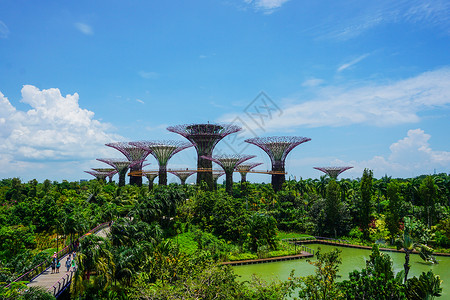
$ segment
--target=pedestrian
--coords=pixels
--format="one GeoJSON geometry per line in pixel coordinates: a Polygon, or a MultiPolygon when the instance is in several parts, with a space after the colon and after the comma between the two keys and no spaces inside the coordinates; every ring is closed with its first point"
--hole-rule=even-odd
{"type": "Polygon", "coordinates": [[[52,259],[51,268],[51,274],[55,273],[56,265],[56,263],[55,259],[52,259]]]}
{"type": "Polygon", "coordinates": [[[69,270],[71,266],[71,255],[69,254],[66,260],[65,267],[66,265],[66,272],[69,272],[69,270]]]}
{"type": "Polygon", "coordinates": [[[59,271],[61,264],[59,260],[58,259],[56,266],[56,273],[59,273],[59,271]]]}
{"type": "Polygon", "coordinates": [[[72,271],[75,272],[76,270],[76,266],[75,253],[72,260],[72,271]]]}

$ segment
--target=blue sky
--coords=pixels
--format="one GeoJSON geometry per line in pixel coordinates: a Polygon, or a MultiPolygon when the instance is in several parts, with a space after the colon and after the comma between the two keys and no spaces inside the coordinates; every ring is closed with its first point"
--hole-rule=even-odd
{"type": "MultiPolygon", "coordinates": [[[[107,142],[183,138],[164,129],[169,125],[206,122],[232,122],[244,127],[243,133],[218,144],[217,154],[234,152],[258,155],[252,160],[265,163],[260,169],[270,169],[268,156],[255,146],[242,144],[244,137],[286,135],[310,136],[311,141],[295,148],[287,158],[287,171],[291,177],[316,178],[323,174],[312,167],[344,165],[355,166],[341,176],[353,178],[360,177],[364,168],[371,168],[376,176],[410,177],[450,170],[450,1],[323,1],[267,0],[179,1],[40,1],[1,0],[0,5],[0,178],[19,177],[26,181],[31,179],[74,180],[91,177],[84,170],[104,166],[95,158],[122,157],[120,153],[103,145],[107,142]]],[[[189,149],[176,155],[169,163],[169,167],[196,167],[195,150],[189,149]]],[[[265,175],[250,175],[249,180],[269,182],[270,178],[265,175]]],[[[150,156],[148,169],[155,169],[158,163],[150,156]]]]}

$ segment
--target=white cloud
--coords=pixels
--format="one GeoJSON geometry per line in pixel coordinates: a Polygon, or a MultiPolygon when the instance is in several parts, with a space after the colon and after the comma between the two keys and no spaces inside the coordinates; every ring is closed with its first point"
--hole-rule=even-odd
{"type": "Polygon", "coordinates": [[[9,34],[9,30],[5,23],[0,20],[0,38],[7,38],[9,34]]]}
{"type": "Polygon", "coordinates": [[[94,33],[92,27],[87,24],[79,22],[74,24],[77,29],[81,32],[86,35],[93,35],[94,33]]]}
{"type": "Polygon", "coordinates": [[[348,162],[336,161],[337,164],[346,164],[353,165],[355,168],[347,172],[360,177],[365,167],[373,170],[376,177],[380,177],[385,175],[397,177],[410,177],[425,174],[431,174],[435,170],[447,172],[450,168],[450,152],[433,150],[428,142],[432,136],[428,134],[421,129],[412,129],[407,132],[407,136],[390,145],[390,153],[388,157],[376,156],[366,161],[354,161],[348,162]]]}
{"type": "Polygon", "coordinates": [[[276,9],[280,7],[285,3],[289,1],[290,0],[244,0],[244,2],[248,4],[253,5],[256,9],[265,11],[267,13],[271,13],[275,9],[276,9]]]}
{"type": "Polygon", "coordinates": [[[145,79],[157,79],[159,76],[159,74],[155,72],[140,71],[139,70],[138,75],[145,79]]]}
{"type": "Polygon", "coordinates": [[[309,79],[304,81],[301,85],[304,87],[315,87],[320,85],[325,82],[324,81],[323,79],[315,78],[311,78],[309,79]]]}
{"type": "Polygon", "coordinates": [[[347,63],[345,63],[338,67],[337,72],[340,72],[358,63],[370,55],[368,54],[364,54],[354,59],[347,63]]]}
{"type": "Polygon", "coordinates": [[[416,26],[431,27],[442,30],[446,34],[450,34],[450,2],[445,0],[428,1],[414,0],[401,0],[399,1],[378,1],[370,3],[365,3],[358,9],[356,14],[354,7],[348,7],[348,5],[354,5],[354,3],[350,4],[343,3],[336,7],[336,11],[335,15],[339,17],[339,20],[333,19],[333,15],[329,18],[324,18],[328,22],[317,25],[313,31],[319,35],[319,38],[328,38],[340,40],[348,40],[356,37],[375,27],[385,24],[399,24],[404,23],[415,24],[416,26]],[[348,15],[349,12],[354,15],[348,15]]]}
{"type": "Polygon", "coordinates": [[[142,104],[146,104],[145,103],[144,101],[140,99],[136,99],[136,101],[142,104]]]}
{"type": "MultiPolygon", "coordinates": [[[[325,86],[318,88],[316,94],[310,99],[305,101],[300,96],[277,101],[290,104],[281,107],[282,112],[281,116],[264,117],[264,130],[268,132],[281,130],[288,131],[301,126],[311,127],[332,126],[346,126],[356,124],[367,124],[377,126],[391,126],[401,124],[416,123],[420,121],[420,112],[432,109],[448,109],[450,102],[450,68],[443,68],[438,70],[423,73],[411,78],[382,84],[363,82],[358,85],[346,86],[325,86]]],[[[239,115],[253,130],[258,128],[251,119],[245,115],[238,114],[228,114],[223,116],[218,120],[231,122],[239,115]]]]}
{"type": "Polygon", "coordinates": [[[8,176],[13,176],[10,172],[18,172],[27,167],[45,168],[50,161],[56,162],[79,161],[96,158],[102,155],[111,155],[104,143],[123,139],[116,135],[107,132],[112,129],[110,125],[95,120],[93,112],[79,107],[77,94],[62,96],[58,88],[42,90],[30,85],[25,85],[22,89],[22,102],[30,105],[31,109],[25,111],[17,110],[0,91],[0,119],[2,124],[0,131],[0,172],[8,176]]]}

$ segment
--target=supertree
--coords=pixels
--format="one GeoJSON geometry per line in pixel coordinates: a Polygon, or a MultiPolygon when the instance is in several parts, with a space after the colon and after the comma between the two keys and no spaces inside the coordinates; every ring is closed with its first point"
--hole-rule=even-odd
{"type": "Polygon", "coordinates": [[[114,168],[117,172],[119,175],[119,187],[124,186],[125,184],[125,178],[128,168],[136,164],[142,163],[142,161],[130,161],[126,159],[116,158],[104,158],[100,159],[97,159],[97,160],[108,164],[114,168]]]}
{"type": "Polygon", "coordinates": [[[167,164],[170,158],[177,153],[189,147],[194,146],[190,143],[181,141],[169,140],[164,141],[146,141],[132,142],[131,144],[136,147],[141,148],[149,152],[155,157],[158,162],[159,166],[159,185],[167,185],[167,164]]]}
{"type": "Polygon", "coordinates": [[[109,172],[102,172],[93,170],[91,171],[84,171],[84,172],[89,174],[93,176],[100,182],[105,182],[106,177],[110,176],[109,175],[109,172]]]}
{"type": "Polygon", "coordinates": [[[227,193],[232,194],[233,177],[233,173],[237,166],[242,163],[252,158],[257,157],[254,155],[230,154],[232,155],[221,155],[212,157],[202,156],[202,158],[210,160],[216,163],[222,167],[225,172],[226,176],[226,189],[227,193]]]}
{"type": "MultiPolygon", "coordinates": [[[[140,163],[135,164],[130,167],[131,172],[140,173],[142,170],[144,160],[145,160],[150,153],[149,151],[135,146],[128,142],[116,142],[114,143],[109,143],[105,144],[105,145],[113,148],[121,152],[130,162],[134,162],[139,161],[140,163]]],[[[130,176],[130,184],[135,185],[142,186],[142,176],[130,176]]]]}
{"type": "Polygon", "coordinates": [[[181,135],[189,140],[193,144],[197,151],[198,157],[197,169],[199,170],[206,169],[211,171],[201,172],[197,173],[197,184],[200,184],[203,180],[207,185],[211,191],[214,187],[212,174],[212,161],[201,157],[211,157],[214,149],[218,142],[228,135],[242,130],[239,126],[230,124],[212,124],[208,123],[206,124],[186,124],[173,126],[169,126],[167,130],[181,135]]]}
{"type": "Polygon", "coordinates": [[[350,166],[346,166],[344,167],[315,167],[313,168],[321,171],[329,175],[330,178],[337,179],[338,175],[349,169],[354,168],[350,166]]]}
{"type": "Polygon", "coordinates": [[[142,173],[145,175],[148,180],[149,190],[149,191],[153,189],[153,184],[154,180],[159,174],[159,172],[157,171],[143,171],[142,173]]]}
{"type": "Polygon", "coordinates": [[[108,173],[107,177],[109,178],[109,183],[113,182],[112,181],[113,176],[118,172],[113,168],[92,168],[92,170],[99,172],[104,172],[108,173]]]}
{"type": "Polygon", "coordinates": [[[225,174],[225,172],[221,170],[213,170],[212,172],[212,176],[213,180],[214,188],[217,189],[217,182],[219,178],[220,177],[225,174]]]}
{"type": "Polygon", "coordinates": [[[268,154],[271,160],[272,166],[272,184],[274,191],[278,191],[282,189],[282,186],[285,181],[285,161],[287,156],[293,148],[303,143],[311,140],[310,138],[297,136],[275,136],[273,137],[258,137],[245,140],[247,142],[255,145],[259,147],[268,154]]]}
{"type": "Polygon", "coordinates": [[[247,173],[257,166],[261,165],[263,163],[251,163],[247,164],[241,164],[236,167],[236,170],[240,173],[241,177],[241,183],[247,182],[246,181],[246,179],[247,173]]]}
{"type": "Polygon", "coordinates": [[[196,171],[188,170],[169,170],[167,171],[175,175],[180,179],[181,183],[181,185],[184,185],[187,179],[187,178],[196,173],[196,171]]]}

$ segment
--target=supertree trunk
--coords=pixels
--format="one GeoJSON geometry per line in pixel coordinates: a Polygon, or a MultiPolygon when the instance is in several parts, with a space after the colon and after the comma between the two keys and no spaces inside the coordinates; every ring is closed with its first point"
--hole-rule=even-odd
{"type": "Polygon", "coordinates": [[[212,161],[200,157],[203,155],[198,155],[198,164],[197,166],[198,170],[206,169],[210,171],[201,171],[197,173],[197,185],[201,185],[201,182],[205,182],[208,188],[208,190],[214,190],[214,182],[212,174],[212,161]]]}
{"type": "Polygon", "coordinates": [[[281,174],[272,174],[272,185],[275,192],[282,190],[283,185],[285,181],[285,170],[283,165],[282,162],[278,161],[276,162],[275,162],[273,166],[272,171],[278,172],[281,174]]]}
{"type": "Polygon", "coordinates": [[[241,184],[245,183],[247,181],[246,178],[247,174],[248,173],[244,172],[239,173],[241,174],[241,184]]]}
{"type": "MultiPolygon", "coordinates": [[[[133,185],[141,187],[142,185],[142,176],[130,176],[130,180],[129,181],[130,185],[133,185]]],[[[131,173],[132,172],[137,172],[141,171],[142,168],[139,166],[134,166],[130,168],[131,173]]]]}
{"type": "Polygon", "coordinates": [[[125,179],[127,171],[127,169],[126,169],[119,171],[119,187],[125,186],[125,179]]]}
{"type": "Polygon", "coordinates": [[[167,185],[167,167],[164,165],[160,165],[159,170],[159,176],[158,174],[159,180],[159,185],[167,185]]]}
{"type": "Polygon", "coordinates": [[[230,195],[232,195],[233,179],[233,171],[229,171],[227,172],[226,173],[226,192],[230,195]]]}

